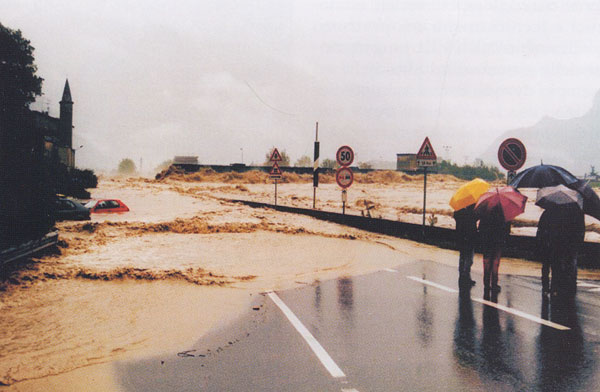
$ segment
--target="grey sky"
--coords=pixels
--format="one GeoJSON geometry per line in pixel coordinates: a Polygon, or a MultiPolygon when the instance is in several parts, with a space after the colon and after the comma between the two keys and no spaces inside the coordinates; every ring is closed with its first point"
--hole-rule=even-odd
{"type": "Polygon", "coordinates": [[[77,153],[78,166],[113,169],[121,158],[143,159],[146,170],[175,155],[198,155],[203,163],[228,163],[240,161],[243,147],[245,163],[260,162],[271,145],[287,150],[294,161],[304,154],[311,156],[315,120],[320,122],[321,157],[332,157],[342,143],[354,147],[359,162],[374,159],[395,160],[396,152],[416,152],[425,136],[429,136],[439,155],[444,155],[443,145],[451,146],[450,157],[459,162],[479,156],[502,131],[534,124],[545,115],[568,119],[586,113],[600,84],[600,3],[596,1],[336,1],[122,1],[4,0],[0,5],[1,23],[21,31],[34,45],[38,74],[44,78],[44,92],[52,113],[56,115],[65,77],[69,78],[74,104],[75,144],[86,146],[77,153]]]}

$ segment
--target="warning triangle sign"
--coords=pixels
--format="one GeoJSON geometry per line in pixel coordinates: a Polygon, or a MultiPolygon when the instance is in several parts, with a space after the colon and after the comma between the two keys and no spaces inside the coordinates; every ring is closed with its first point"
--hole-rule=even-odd
{"type": "Polygon", "coordinates": [[[273,162],[277,162],[282,161],[282,158],[277,148],[274,148],[273,150],[270,158],[269,161],[273,162]]]}
{"type": "Polygon", "coordinates": [[[276,177],[278,178],[282,176],[282,172],[277,163],[274,163],[272,168],[269,174],[271,178],[272,177],[276,177]]]}
{"type": "Polygon", "coordinates": [[[426,137],[417,154],[416,158],[419,160],[437,160],[437,157],[430,142],[428,137],[426,137]]]}

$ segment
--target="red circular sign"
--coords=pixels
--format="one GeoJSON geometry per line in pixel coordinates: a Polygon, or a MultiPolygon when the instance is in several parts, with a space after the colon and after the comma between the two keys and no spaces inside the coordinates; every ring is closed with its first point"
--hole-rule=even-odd
{"type": "Polygon", "coordinates": [[[351,147],[347,146],[341,146],[337,151],[336,156],[336,160],[339,165],[343,167],[348,166],[353,162],[354,158],[354,153],[351,147]]]}
{"type": "Polygon", "coordinates": [[[498,159],[501,165],[507,170],[517,170],[523,166],[526,160],[526,151],[525,147],[521,141],[515,138],[509,138],[502,142],[499,148],[498,153],[498,159]]]}
{"type": "Polygon", "coordinates": [[[347,167],[341,167],[337,169],[336,174],[336,181],[339,186],[344,189],[345,189],[351,186],[353,182],[353,173],[351,169],[347,167]]]}

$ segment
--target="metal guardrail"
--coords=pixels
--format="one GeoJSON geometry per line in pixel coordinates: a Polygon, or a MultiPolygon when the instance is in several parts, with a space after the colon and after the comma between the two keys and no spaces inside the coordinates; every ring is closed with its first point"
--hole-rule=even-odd
{"type": "Polygon", "coordinates": [[[37,240],[32,240],[14,247],[6,249],[0,251],[0,268],[7,264],[32,255],[45,248],[55,245],[58,241],[58,232],[52,232],[37,240]]]}
{"type": "MultiPolygon", "coordinates": [[[[229,200],[233,202],[241,203],[256,208],[269,208],[279,211],[307,215],[318,219],[340,224],[368,231],[397,237],[437,246],[443,248],[457,250],[456,243],[456,233],[454,229],[416,224],[397,221],[323,211],[242,200],[229,200]]],[[[521,258],[536,261],[536,241],[534,236],[510,235],[503,250],[503,256],[521,258]]],[[[600,267],[600,243],[592,242],[584,242],[578,262],[580,266],[596,268],[600,267]]],[[[481,253],[483,249],[477,240],[476,252],[481,253]]]]}

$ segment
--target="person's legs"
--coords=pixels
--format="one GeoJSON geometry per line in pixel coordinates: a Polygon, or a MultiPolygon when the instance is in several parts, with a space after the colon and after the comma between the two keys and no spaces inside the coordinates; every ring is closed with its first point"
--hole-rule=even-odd
{"type": "Polygon", "coordinates": [[[550,290],[549,285],[550,264],[549,260],[546,259],[542,261],[542,293],[544,294],[548,294],[550,290]]]}
{"type": "Polygon", "coordinates": [[[475,283],[471,278],[471,267],[473,263],[474,251],[473,247],[468,245],[464,245],[460,250],[459,263],[459,285],[474,285],[475,283]]]}
{"type": "Polygon", "coordinates": [[[488,291],[491,287],[491,277],[492,257],[493,257],[491,253],[487,252],[483,254],[483,277],[484,289],[488,291]]]}
{"type": "Polygon", "coordinates": [[[491,262],[492,263],[491,268],[491,286],[493,290],[495,290],[499,291],[500,287],[498,284],[498,273],[501,256],[501,248],[497,248],[499,249],[495,249],[491,262]]]}

